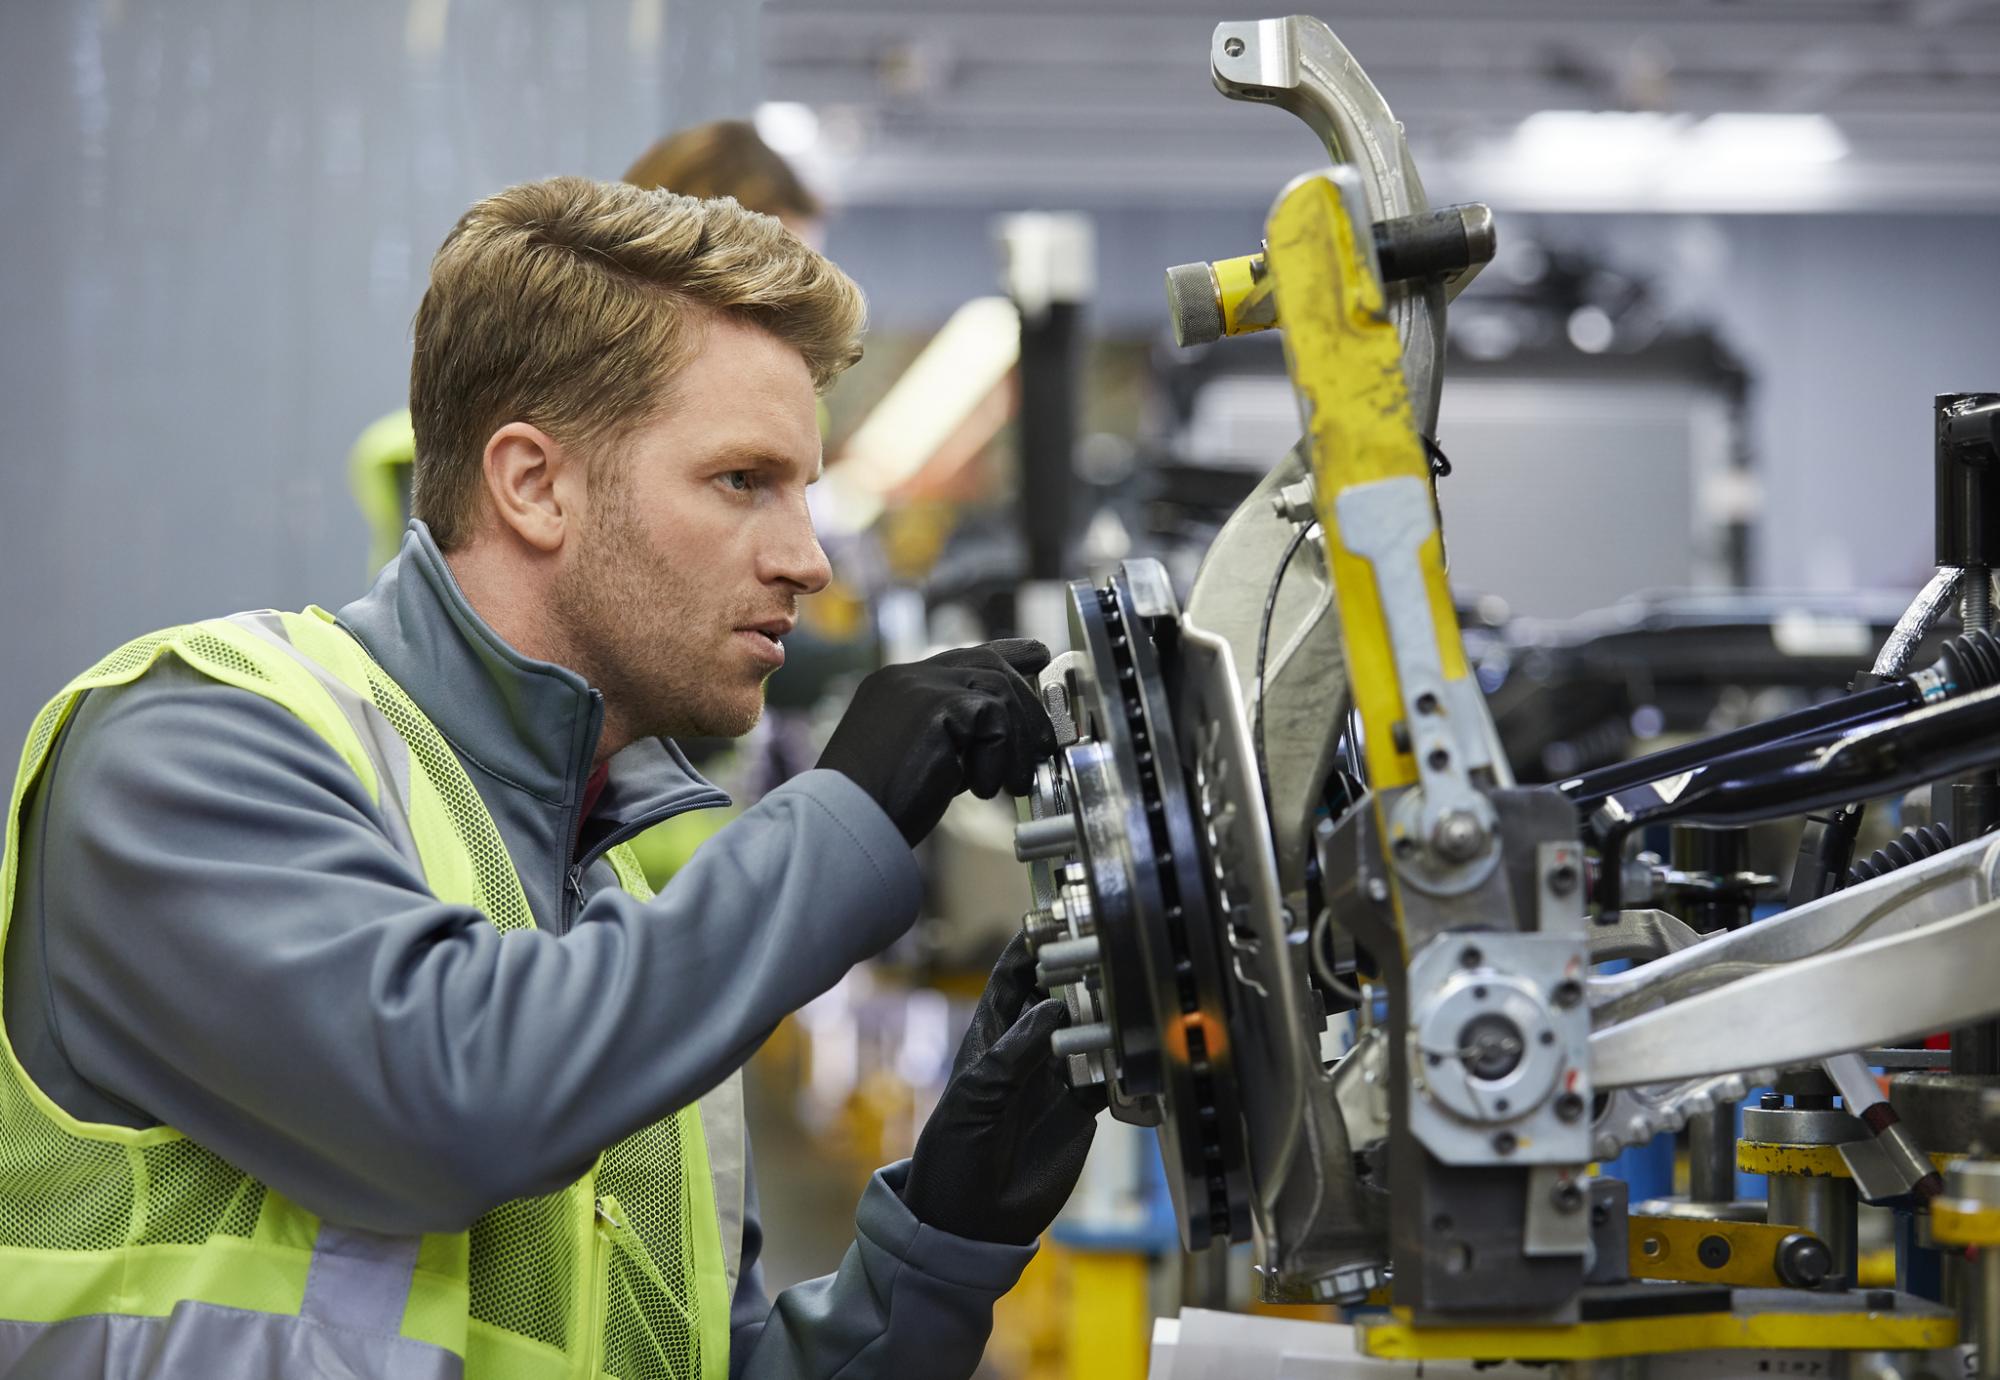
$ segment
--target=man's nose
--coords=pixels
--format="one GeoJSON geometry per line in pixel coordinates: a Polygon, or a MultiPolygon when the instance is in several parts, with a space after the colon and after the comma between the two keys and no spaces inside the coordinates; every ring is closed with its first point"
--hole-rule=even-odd
{"type": "Polygon", "coordinates": [[[802,511],[785,523],[784,528],[767,553],[766,579],[790,584],[805,594],[818,593],[830,583],[832,575],[830,563],[818,539],[809,515],[802,511]]]}

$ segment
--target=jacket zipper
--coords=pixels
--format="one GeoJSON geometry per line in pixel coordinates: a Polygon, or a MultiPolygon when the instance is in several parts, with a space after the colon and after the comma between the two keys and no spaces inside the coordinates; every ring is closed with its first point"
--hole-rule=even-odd
{"type": "Polygon", "coordinates": [[[586,899],[583,884],[585,871],[608,852],[660,823],[698,809],[713,808],[730,804],[729,797],[720,790],[675,803],[674,808],[643,817],[621,827],[594,846],[567,870],[562,895],[561,932],[567,932],[586,899]]]}
{"type": "Polygon", "coordinates": [[[564,881],[559,890],[561,914],[558,933],[568,933],[575,911],[571,899],[581,900],[580,867],[571,864],[582,822],[583,783],[587,781],[602,729],[603,703],[601,693],[592,688],[589,692],[588,727],[581,744],[580,761],[572,761],[569,776],[572,804],[565,810],[563,831],[560,836],[563,853],[560,865],[564,870],[564,881]]]}

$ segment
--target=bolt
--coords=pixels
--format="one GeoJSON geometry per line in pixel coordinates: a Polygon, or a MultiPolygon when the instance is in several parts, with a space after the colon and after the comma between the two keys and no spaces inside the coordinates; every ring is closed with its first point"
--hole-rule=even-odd
{"type": "Polygon", "coordinates": [[[1246,49],[1242,38],[1232,37],[1225,41],[1224,46],[1225,54],[1230,57],[1240,57],[1246,49]]]}
{"type": "Polygon", "coordinates": [[[1582,984],[1573,979],[1564,979],[1556,984],[1551,993],[1551,997],[1557,1007],[1565,1010],[1574,1008],[1582,1001],[1584,994],[1582,984]]]}
{"type": "Polygon", "coordinates": [[[1114,1033],[1108,1024],[1092,1023],[1083,1025],[1059,1028],[1052,1033],[1050,1040],[1051,1051],[1057,1059],[1064,1059],[1074,1055],[1096,1053],[1111,1049],[1114,1043],[1114,1033]]]}
{"type": "Polygon", "coordinates": [[[1418,713],[1426,716],[1436,714],[1439,709],[1439,703],[1437,697],[1429,691],[1425,691],[1418,696],[1415,702],[1415,707],[1418,713]]]}
{"type": "Polygon", "coordinates": [[[1016,829],[1014,843],[1015,859],[1024,862],[1065,856],[1075,852],[1078,847],[1078,822],[1074,814],[1066,812],[1062,814],[1023,821],[1016,829]]]}
{"type": "Polygon", "coordinates": [[[1820,1239],[1807,1233],[1790,1233],[1780,1240],[1775,1253],[1775,1270],[1781,1281],[1790,1287],[1808,1289],[1816,1288],[1825,1282],[1831,1272],[1832,1263],[1829,1249],[1820,1239]]]}
{"type": "Polygon", "coordinates": [[[1463,863],[1477,857],[1486,847],[1488,840],[1487,831],[1478,817],[1468,810],[1454,808],[1441,815],[1434,826],[1431,837],[1431,846],[1439,856],[1450,862],[1463,863]]]}
{"type": "Polygon", "coordinates": [[[1440,747],[1431,750],[1427,757],[1427,763],[1433,771],[1444,771],[1450,766],[1450,753],[1444,748],[1440,747]]]}
{"type": "Polygon", "coordinates": [[[1568,1214],[1578,1211],[1584,1202],[1584,1194],[1581,1188],[1574,1180],[1566,1179],[1559,1182],[1552,1191],[1551,1200],[1554,1207],[1559,1213],[1568,1214]]]}
{"type": "Polygon", "coordinates": [[[1042,945],[1069,937],[1066,928],[1048,911],[1036,909],[1023,914],[1023,924],[1030,946],[1038,949],[1042,945]]]}
{"type": "Polygon", "coordinates": [[[1786,1102],[1781,1094],[1768,1092],[1761,1095],[1760,1100],[1760,1108],[1766,1110],[1782,1109],[1786,1102]]]}
{"type": "Polygon", "coordinates": [[[1728,1264],[1731,1256],[1731,1248],[1729,1242],[1721,1235],[1709,1235],[1703,1237],[1698,1244],[1697,1257],[1703,1266],[1712,1270],[1719,1270],[1728,1264]]]}
{"type": "Polygon", "coordinates": [[[1475,946],[1468,946],[1460,953],[1460,963],[1464,968],[1473,969],[1480,967],[1483,962],[1483,952],[1475,946]]]}
{"type": "Polygon", "coordinates": [[[1573,1092],[1564,1092],[1555,1099],[1554,1110],[1560,1120],[1567,1123],[1575,1122],[1580,1119],[1584,1111],[1584,1100],[1580,1095],[1573,1092]]]}
{"type": "Polygon", "coordinates": [[[1575,889],[1578,881],[1578,872],[1573,864],[1565,862],[1558,865],[1550,871],[1547,881],[1550,891],[1556,896],[1567,896],[1575,889]]]}
{"type": "Polygon", "coordinates": [[[1492,1148],[1499,1156],[1511,1156],[1518,1147],[1518,1140],[1514,1133],[1503,1131],[1494,1136],[1492,1142],[1492,1148]]]}

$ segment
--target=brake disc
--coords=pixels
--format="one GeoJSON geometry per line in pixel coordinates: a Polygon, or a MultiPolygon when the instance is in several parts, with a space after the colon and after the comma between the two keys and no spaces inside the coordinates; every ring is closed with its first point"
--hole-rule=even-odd
{"type": "Polygon", "coordinates": [[[1161,569],[1153,562],[1129,562],[1100,589],[1079,581],[1070,587],[1071,642],[1082,654],[1075,669],[1078,744],[1067,751],[1067,796],[1078,819],[1079,850],[1102,961],[1095,975],[1112,1042],[1114,1105],[1157,1099],[1161,1148],[1185,1246],[1199,1251],[1216,1238],[1248,1238],[1250,1185],[1229,1022],[1227,963],[1203,849],[1201,814],[1184,768],[1162,666],[1178,654],[1179,614],[1161,569]]]}

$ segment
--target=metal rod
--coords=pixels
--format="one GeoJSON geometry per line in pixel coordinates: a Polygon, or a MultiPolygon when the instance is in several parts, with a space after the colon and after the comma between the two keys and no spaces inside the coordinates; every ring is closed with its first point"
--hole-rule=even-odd
{"type": "Polygon", "coordinates": [[[1975,1342],[1977,1349],[1977,1380],[2000,1380],[2000,1253],[1983,1247],[1970,1265],[1977,1292],[1975,1342]]]}
{"type": "Polygon", "coordinates": [[[1735,1198],[1736,1172],[1736,1102],[1722,1102],[1710,1111],[1697,1114],[1689,1119],[1690,1201],[1706,1203],[1733,1202],[1735,1198]]]}
{"type": "Polygon", "coordinates": [[[1852,1284],[1856,1269],[1858,1216],[1853,1182],[1847,1179],[1774,1174],[1768,1177],[1767,1222],[1807,1229],[1824,1241],[1832,1257],[1832,1271],[1852,1284]]]}
{"type": "Polygon", "coordinates": [[[1623,789],[1668,777],[1732,753],[1882,720],[1922,704],[1922,692],[1907,681],[1899,681],[1837,698],[1769,720],[1589,772],[1561,784],[1560,788],[1580,810],[1586,810],[1623,789]]]}

